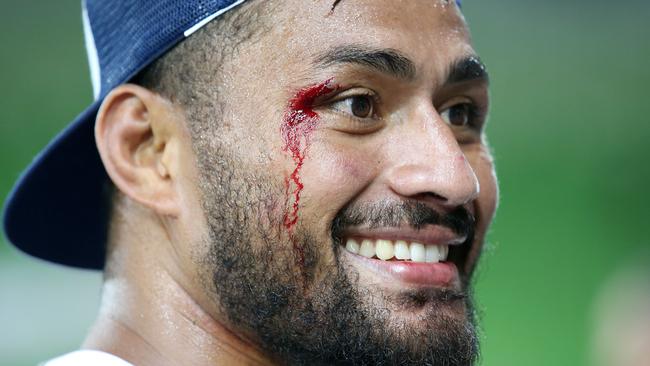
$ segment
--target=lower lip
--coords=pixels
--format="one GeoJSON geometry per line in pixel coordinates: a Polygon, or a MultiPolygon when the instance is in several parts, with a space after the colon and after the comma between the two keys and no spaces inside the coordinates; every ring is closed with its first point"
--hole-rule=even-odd
{"type": "Polygon", "coordinates": [[[349,252],[343,248],[342,252],[346,254],[352,261],[381,275],[387,276],[393,279],[407,284],[431,287],[448,288],[456,287],[460,284],[458,271],[454,263],[450,262],[427,263],[406,261],[386,261],[368,258],[349,252]]]}

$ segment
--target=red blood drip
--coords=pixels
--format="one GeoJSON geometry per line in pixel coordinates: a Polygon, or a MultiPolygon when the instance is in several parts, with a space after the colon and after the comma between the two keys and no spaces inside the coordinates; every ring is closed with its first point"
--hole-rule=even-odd
{"type": "MultiPolygon", "coordinates": [[[[286,195],[286,209],[283,220],[283,224],[291,237],[298,217],[300,198],[304,185],[301,180],[300,174],[310,143],[310,138],[318,123],[320,117],[313,109],[314,102],[320,97],[336,90],[337,86],[331,84],[332,78],[322,83],[302,89],[291,99],[281,128],[281,132],[284,144],[283,151],[290,153],[295,164],[293,172],[285,179],[286,195]],[[293,197],[293,203],[289,203],[293,197]]],[[[300,250],[302,262],[305,262],[301,250],[300,250]]],[[[298,250],[297,246],[294,242],[294,249],[298,250]]]]}

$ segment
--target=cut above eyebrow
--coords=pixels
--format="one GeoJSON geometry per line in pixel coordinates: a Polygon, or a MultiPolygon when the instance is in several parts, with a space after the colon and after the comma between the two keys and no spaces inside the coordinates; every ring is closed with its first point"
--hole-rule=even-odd
{"type": "Polygon", "coordinates": [[[416,74],[416,68],[413,62],[401,53],[393,49],[378,49],[365,47],[357,45],[345,45],[332,48],[316,58],[316,64],[321,67],[329,67],[337,64],[350,63],[358,64],[372,68],[384,73],[401,79],[410,80],[414,79],[416,74]]]}

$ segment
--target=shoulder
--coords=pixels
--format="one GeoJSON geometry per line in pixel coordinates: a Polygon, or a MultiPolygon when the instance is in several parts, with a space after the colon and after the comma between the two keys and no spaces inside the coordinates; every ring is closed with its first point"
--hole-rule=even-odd
{"type": "Polygon", "coordinates": [[[61,356],[48,361],[40,366],[85,366],[89,365],[98,366],[134,366],[116,356],[101,351],[91,350],[79,350],[61,356]]]}

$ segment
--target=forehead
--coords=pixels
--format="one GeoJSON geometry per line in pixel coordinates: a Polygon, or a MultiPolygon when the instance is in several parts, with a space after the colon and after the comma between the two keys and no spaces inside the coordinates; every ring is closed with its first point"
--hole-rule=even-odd
{"type": "Polygon", "coordinates": [[[431,54],[442,51],[467,53],[471,51],[468,31],[461,13],[453,1],[433,0],[343,0],[331,11],[334,0],[319,0],[315,1],[291,0],[292,5],[281,8],[281,18],[285,18],[283,33],[292,39],[291,46],[308,50],[321,48],[342,43],[365,44],[369,46],[408,50],[413,53],[431,54]]]}
{"type": "MultiPolygon", "coordinates": [[[[445,73],[451,63],[462,56],[474,54],[469,38],[469,33],[462,15],[454,1],[432,0],[341,0],[333,11],[332,6],[336,0],[285,0],[272,10],[272,25],[265,41],[258,44],[261,49],[251,55],[254,59],[263,56],[267,61],[265,67],[268,69],[279,68],[273,72],[279,78],[289,70],[310,72],[305,68],[325,50],[345,44],[360,45],[376,48],[388,48],[400,51],[414,62],[415,66],[422,71],[421,75],[434,77],[445,73]]],[[[298,76],[292,72],[292,77],[298,76]]]]}

